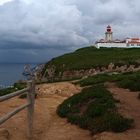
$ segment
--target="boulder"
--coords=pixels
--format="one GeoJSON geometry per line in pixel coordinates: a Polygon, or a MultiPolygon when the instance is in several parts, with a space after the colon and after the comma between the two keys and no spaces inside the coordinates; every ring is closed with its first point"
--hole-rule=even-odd
{"type": "Polygon", "coordinates": [[[115,65],[112,63],[111,62],[108,66],[108,70],[111,71],[112,71],[115,65]]]}

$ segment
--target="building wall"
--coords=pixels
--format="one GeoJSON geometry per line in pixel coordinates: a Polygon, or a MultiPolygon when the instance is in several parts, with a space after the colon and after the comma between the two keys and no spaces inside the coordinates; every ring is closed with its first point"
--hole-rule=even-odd
{"type": "Polygon", "coordinates": [[[105,35],[105,40],[110,41],[114,40],[113,39],[113,33],[111,32],[106,32],[105,35]]]}
{"type": "Polygon", "coordinates": [[[97,43],[96,46],[98,48],[104,47],[109,48],[114,48],[112,47],[117,48],[127,48],[127,47],[126,43],[97,43]]]}
{"type": "Polygon", "coordinates": [[[140,48],[140,44],[134,44],[120,43],[98,43],[94,45],[96,46],[96,48],[106,47],[107,48],[140,48]]]}

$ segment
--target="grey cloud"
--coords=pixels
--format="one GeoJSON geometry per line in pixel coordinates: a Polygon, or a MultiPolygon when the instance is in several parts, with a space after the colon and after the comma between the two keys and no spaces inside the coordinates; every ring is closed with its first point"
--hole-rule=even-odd
{"type": "Polygon", "coordinates": [[[79,41],[79,45],[88,43],[88,40],[83,36],[78,33],[82,30],[81,17],[80,11],[77,10],[75,6],[69,6],[56,2],[53,1],[54,3],[48,1],[43,3],[38,2],[34,3],[26,4],[23,0],[19,1],[20,0],[16,0],[6,4],[0,8],[0,11],[3,11],[2,14],[0,12],[0,22],[2,23],[0,26],[1,36],[2,36],[1,40],[11,40],[13,41],[20,40],[23,42],[27,42],[37,44],[39,45],[44,44],[57,45],[55,44],[62,45],[62,40],[64,44],[64,46],[68,44],[71,45],[77,45],[79,41]],[[66,43],[65,40],[70,40],[66,43]],[[15,10],[16,8],[17,12],[15,10]]]}
{"type": "MultiPolygon", "coordinates": [[[[0,14],[0,20],[2,24],[0,25],[0,29],[2,37],[1,39],[6,41],[7,40],[13,40],[11,41],[21,40],[21,42],[27,42],[36,44],[40,45],[41,44],[49,44],[54,46],[55,44],[59,45],[70,46],[70,45],[74,46],[88,44],[92,41],[86,36],[86,32],[91,32],[94,34],[95,29],[98,24],[101,24],[101,26],[108,24],[124,24],[129,17],[128,15],[133,16],[129,19],[134,18],[134,16],[130,11],[130,5],[134,4],[125,2],[127,1],[116,0],[118,1],[112,0],[107,1],[103,0],[73,0],[70,2],[67,0],[56,0],[58,1],[50,0],[40,0],[36,2],[32,1],[33,0],[28,0],[28,2],[24,0],[15,0],[4,5],[0,9],[1,13],[0,14]],[[85,20],[88,22],[85,24],[85,20]]],[[[94,35],[93,38],[94,40],[94,35]]]]}

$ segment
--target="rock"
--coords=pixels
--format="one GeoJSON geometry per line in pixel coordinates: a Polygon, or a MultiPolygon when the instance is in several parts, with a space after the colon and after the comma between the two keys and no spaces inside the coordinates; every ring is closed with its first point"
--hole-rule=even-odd
{"type": "Polygon", "coordinates": [[[127,69],[127,65],[122,66],[120,68],[120,72],[122,72],[122,73],[126,71],[127,69]]]}
{"type": "Polygon", "coordinates": [[[116,66],[115,71],[119,72],[120,68],[119,66],[116,66]]]}
{"type": "Polygon", "coordinates": [[[115,65],[112,63],[111,62],[108,66],[108,70],[111,71],[112,71],[115,65]]]}
{"type": "Polygon", "coordinates": [[[100,68],[98,66],[96,69],[97,74],[100,73],[100,68]]]}
{"type": "Polygon", "coordinates": [[[136,68],[135,67],[134,72],[140,71],[140,66],[136,68]]]}
{"type": "Polygon", "coordinates": [[[62,94],[62,90],[60,89],[56,89],[55,92],[55,94],[61,95],[62,94]]]}
{"type": "Polygon", "coordinates": [[[88,78],[88,76],[84,76],[83,75],[82,80],[88,78]]]}
{"type": "Polygon", "coordinates": [[[128,69],[126,70],[129,72],[133,72],[135,67],[135,65],[130,65],[128,69]]]}
{"type": "Polygon", "coordinates": [[[101,67],[101,71],[106,71],[107,70],[106,67],[101,67]]]}

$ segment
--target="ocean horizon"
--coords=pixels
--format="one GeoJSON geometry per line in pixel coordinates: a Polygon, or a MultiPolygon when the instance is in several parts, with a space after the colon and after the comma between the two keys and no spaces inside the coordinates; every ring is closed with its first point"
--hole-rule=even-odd
{"type": "Polygon", "coordinates": [[[38,63],[30,63],[32,64],[26,63],[0,63],[0,88],[5,88],[11,86],[16,82],[20,80],[26,79],[25,78],[22,74],[24,70],[24,66],[25,64],[29,64],[31,68],[35,67],[38,63]]]}

